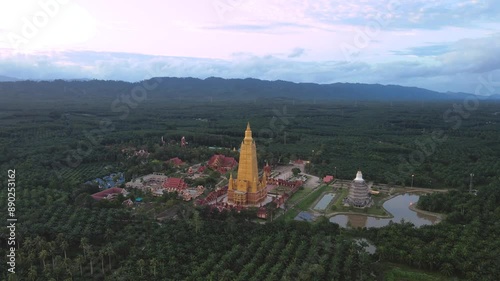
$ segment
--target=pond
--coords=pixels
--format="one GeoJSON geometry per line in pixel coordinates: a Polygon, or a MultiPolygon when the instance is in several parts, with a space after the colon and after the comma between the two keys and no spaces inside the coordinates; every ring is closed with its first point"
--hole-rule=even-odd
{"type": "Polygon", "coordinates": [[[382,206],[395,217],[391,218],[377,218],[359,214],[337,215],[330,218],[330,222],[336,223],[343,227],[349,226],[354,228],[359,227],[382,227],[388,225],[390,221],[398,223],[403,219],[408,222],[412,222],[416,226],[428,225],[437,223],[440,220],[435,216],[427,215],[415,212],[409,209],[410,204],[416,204],[419,198],[419,195],[411,194],[406,194],[402,195],[399,195],[385,202],[382,206]]]}
{"type": "Polygon", "coordinates": [[[334,198],[334,194],[332,193],[328,193],[324,195],[319,202],[315,205],[314,209],[318,211],[324,211],[326,208],[330,203],[333,199],[334,198]]]}

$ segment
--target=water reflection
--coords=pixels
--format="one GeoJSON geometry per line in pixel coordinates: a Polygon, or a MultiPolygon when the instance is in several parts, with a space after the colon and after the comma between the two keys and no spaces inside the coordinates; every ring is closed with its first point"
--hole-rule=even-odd
{"type": "Polygon", "coordinates": [[[330,222],[338,223],[342,228],[347,226],[355,228],[358,227],[382,227],[386,225],[391,221],[398,223],[403,219],[406,221],[412,222],[415,226],[434,224],[438,222],[438,218],[434,216],[418,213],[409,209],[410,204],[416,204],[420,196],[413,194],[405,194],[403,195],[399,195],[385,202],[383,206],[387,211],[391,213],[394,217],[390,219],[384,218],[378,218],[362,215],[355,214],[341,215],[337,215],[330,218],[330,222]]]}

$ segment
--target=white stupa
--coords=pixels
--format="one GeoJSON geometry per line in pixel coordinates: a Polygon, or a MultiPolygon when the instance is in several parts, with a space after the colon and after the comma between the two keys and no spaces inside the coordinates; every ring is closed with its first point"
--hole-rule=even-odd
{"type": "Polygon", "coordinates": [[[370,206],[373,202],[370,193],[370,189],[363,178],[361,171],[358,171],[354,180],[353,180],[349,189],[349,193],[346,199],[346,203],[352,206],[361,208],[370,206]]]}

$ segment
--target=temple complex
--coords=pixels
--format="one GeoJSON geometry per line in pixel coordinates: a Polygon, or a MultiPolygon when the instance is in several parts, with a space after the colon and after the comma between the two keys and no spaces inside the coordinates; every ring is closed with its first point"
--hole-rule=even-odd
{"type": "Polygon", "coordinates": [[[345,203],[351,206],[363,208],[364,207],[369,207],[372,203],[372,199],[370,195],[370,189],[363,178],[361,171],[358,171],[355,179],[353,180],[349,189],[349,193],[346,199],[345,203]]]}
{"type": "Polygon", "coordinates": [[[250,128],[250,124],[248,124],[245,132],[245,136],[241,144],[240,154],[237,179],[234,180],[231,173],[228,185],[227,200],[228,204],[243,205],[255,205],[263,201],[267,195],[266,185],[267,181],[266,172],[261,179],[258,178],[257,154],[255,142],[252,137],[252,132],[250,128]]]}

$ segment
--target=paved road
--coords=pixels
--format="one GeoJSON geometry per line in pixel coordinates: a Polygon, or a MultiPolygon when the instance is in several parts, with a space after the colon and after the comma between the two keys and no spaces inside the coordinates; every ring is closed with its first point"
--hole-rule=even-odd
{"type": "Polygon", "coordinates": [[[304,183],[304,187],[307,188],[315,188],[321,184],[320,179],[319,177],[308,174],[303,174],[309,177],[309,179],[304,183]]]}

